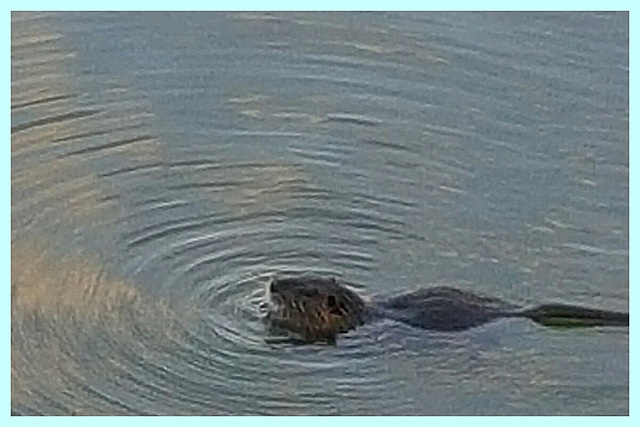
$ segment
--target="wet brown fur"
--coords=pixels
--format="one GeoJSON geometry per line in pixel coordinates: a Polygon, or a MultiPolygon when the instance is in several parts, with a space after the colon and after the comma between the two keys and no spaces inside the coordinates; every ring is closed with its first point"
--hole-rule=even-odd
{"type": "Polygon", "coordinates": [[[346,332],[357,327],[363,323],[366,311],[366,305],[363,299],[350,289],[340,285],[332,278],[304,277],[272,279],[268,286],[269,311],[267,316],[273,326],[296,334],[306,341],[315,341],[324,340],[333,341],[338,333],[346,332]]]}

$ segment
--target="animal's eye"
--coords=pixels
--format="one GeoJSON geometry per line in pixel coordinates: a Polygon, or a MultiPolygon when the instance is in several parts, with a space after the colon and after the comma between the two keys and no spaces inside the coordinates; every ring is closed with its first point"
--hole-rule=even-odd
{"type": "Polygon", "coordinates": [[[336,305],[336,301],[335,296],[331,295],[329,295],[327,299],[328,306],[331,307],[335,306],[336,305]]]}

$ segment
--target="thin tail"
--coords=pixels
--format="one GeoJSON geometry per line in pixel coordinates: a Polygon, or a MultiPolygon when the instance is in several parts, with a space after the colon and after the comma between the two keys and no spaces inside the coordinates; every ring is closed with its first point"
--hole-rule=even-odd
{"type": "Polygon", "coordinates": [[[525,310],[519,313],[519,314],[545,326],[571,327],[610,326],[629,326],[629,314],[627,313],[585,308],[571,305],[553,304],[546,304],[534,308],[525,310]]]}

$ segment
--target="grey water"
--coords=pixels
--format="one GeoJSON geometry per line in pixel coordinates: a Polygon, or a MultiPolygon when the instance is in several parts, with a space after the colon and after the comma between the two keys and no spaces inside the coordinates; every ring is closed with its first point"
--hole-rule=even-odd
{"type": "Polygon", "coordinates": [[[460,333],[434,333],[386,321],[369,323],[340,337],[335,345],[300,345],[274,339],[260,318],[265,286],[273,274],[314,273],[352,282],[362,295],[389,296],[431,284],[448,284],[524,306],[553,301],[628,312],[629,290],[629,14],[617,13],[28,13],[11,14],[11,228],[11,411],[18,415],[216,415],[220,414],[457,415],[627,415],[629,411],[629,328],[549,329],[521,319],[505,319],[460,333]]]}

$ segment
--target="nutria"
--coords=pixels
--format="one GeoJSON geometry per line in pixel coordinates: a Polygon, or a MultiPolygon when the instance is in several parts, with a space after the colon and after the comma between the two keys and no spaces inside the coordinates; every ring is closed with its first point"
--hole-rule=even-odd
{"type": "Polygon", "coordinates": [[[525,317],[543,325],[568,326],[629,326],[628,313],[606,311],[559,304],[545,304],[527,310],[494,298],[477,295],[473,293],[446,286],[429,287],[406,293],[380,302],[366,301],[354,291],[339,283],[335,279],[310,276],[299,277],[274,278],[270,281],[267,291],[268,312],[266,317],[273,327],[292,333],[305,341],[325,341],[334,342],[338,334],[354,329],[371,318],[386,317],[420,328],[442,331],[457,331],[471,328],[502,317],[525,317]]]}

